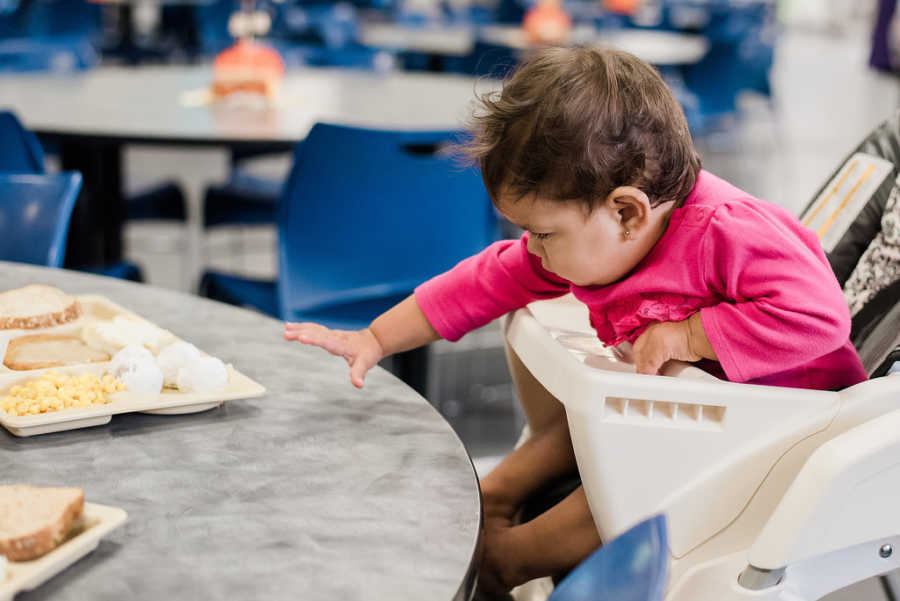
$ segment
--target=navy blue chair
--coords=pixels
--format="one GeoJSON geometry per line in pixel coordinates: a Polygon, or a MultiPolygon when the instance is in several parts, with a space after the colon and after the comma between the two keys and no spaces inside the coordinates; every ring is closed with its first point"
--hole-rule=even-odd
{"type": "Polygon", "coordinates": [[[497,219],[477,170],[460,167],[454,158],[435,151],[455,139],[456,132],[403,132],[370,130],[319,123],[315,125],[305,140],[296,146],[293,166],[281,198],[278,214],[278,280],[272,283],[208,271],[201,280],[200,294],[222,301],[247,306],[287,321],[313,321],[338,329],[359,329],[411,293],[416,285],[481,249],[496,238],[497,219]]]}
{"type": "Polygon", "coordinates": [[[666,523],[664,515],[658,515],[639,524],[601,547],[579,565],[555,588],[547,601],[662,601],[668,573],[668,557],[666,523]]]}
{"type": "MultiPolygon", "coordinates": [[[[22,174],[40,175],[44,174],[44,155],[40,142],[34,134],[23,127],[13,113],[6,111],[0,111],[0,158],[0,174],[22,174]]],[[[122,261],[111,265],[84,267],[80,270],[139,282],[143,282],[143,275],[139,267],[131,263],[122,261]]],[[[81,186],[81,176],[79,175],[79,191],[81,186]]],[[[68,231],[68,216],[66,225],[68,231]]]]}
{"type": "Polygon", "coordinates": [[[475,253],[496,238],[497,222],[478,172],[460,167],[452,157],[433,152],[437,147],[454,139],[456,132],[403,132],[370,130],[319,123],[314,126],[306,140],[295,148],[294,164],[282,196],[278,216],[279,237],[278,252],[279,276],[278,282],[260,282],[214,272],[204,274],[201,287],[209,296],[235,304],[246,304],[281,319],[293,321],[313,320],[332,327],[351,329],[364,327],[376,316],[406,296],[418,283],[453,266],[458,260],[475,253]]]}
{"type": "Polygon", "coordinates": [[[225,225],[249,225],[272,224],[276,222],[278,201],[283,187],[283,182],[250,174],[234,165],[229,179],[225,183],[208,186],[204,194],[203,207],[204,227],[213,227],[225,225]]]}
{"type": "Polygon", "coordinates": [[[82,183],[81,175],[77,171],[58,174],[20,174],[0,173],[0,259],[59,268],[63,266],[67,235],[72,212],[82,183]]]}
{"type": "Polygon", "coordinates": [[[0,40],[0,72],[24,72],[41,71],[63,73],[87,69],[99,63],[99,56],[95,48],[89,41],[80,38],[38,39],[29,38],[11,38],[0,40]]]}
{"type": "Polygon", "coordinates": [[[0,172],[13,172],[35,174],[44,173],[44,154],[39,141],[35,135],[24,128],[14,114],[8,111],[0,111],[0,162],[0,172]]]}
{"type": "Polygon", "coordinates": [[[751,91],[771,98],[770,78],[769,73],[774,61],[775,23],[774,7],[771,3],[759,2],[746,4],[739,7],[727,5],[710,9],[710,22],[701,31],[710,43],[709,50],[700,62],[684,67],[683,72],[685,85],[699,99],[699,108],[704,122],[701,128],[714,127],[717,121],[725,116],[734,114],[737,109],[737,96],[744,91],[751,91]]]}

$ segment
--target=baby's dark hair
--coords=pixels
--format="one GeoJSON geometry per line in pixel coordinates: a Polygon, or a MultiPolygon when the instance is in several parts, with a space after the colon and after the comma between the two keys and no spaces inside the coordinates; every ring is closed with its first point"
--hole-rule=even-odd
{"type": "Polygon", "coordinates": [[[464,147],[465,154],[480,166],[487,190],[496,205],[501,190],[517,199],[533,194],[559,201],[579,200],[589,209],[619,186],[632,185],[646,192],[653,206],[672,200],[679,207],[695,184],[702,163],[694,147],[683,112],[657,71],[633,55],[616,50],[579,47],[545,49],[519,67],[506,81],[501,91],[480,96],[481,106],[472,119],[472,138],[464,147]]]}

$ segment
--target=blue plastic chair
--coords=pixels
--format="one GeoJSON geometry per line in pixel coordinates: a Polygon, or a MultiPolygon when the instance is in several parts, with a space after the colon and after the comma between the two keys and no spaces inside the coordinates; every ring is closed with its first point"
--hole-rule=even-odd
{"type": "Polygon", "coordinates": [[[668,573],[668,558],[666,520],[663,515],[658,515],[639,524],[601,547],[581,563],[555,589],[547,601],[662,601],[668,573]]]}
{"type": "Polygon", "coordinates": [[[370,130],[317,123],[304,142],[296,147],[293,167],[279,205],[278,282],[261,282],[213,272],[206,273],[201,282],[201,293],[226,302],[251,306],[281,319],[292,321],[315,321],[334,328],[357,329],[366,326],[375,317],[410,294],[418,284],[481,249],[496,238],[497,221],[478,172],[459,166],[452,157],[432,153],[435,146],[454,140],[455,132],[403,132],[370,130]]]}
{"type": "Polygon", "coordinates": [[[59,174],[18,174],[0,173],[0,259],[61,268],[65,257],[66,240],[72,211],[82,184],[81,173],[67,172],[59,174]]]}
{"type": "MultiPolygon", "coordinates": [[[[44,173],[44,155],[40,142],[34,134],[23,127],[13,113],[6,111],[0,111],[0,174],[14,174],[23,175],[28,174],[39,175],[44,173]]],[[[87,267],[80,268],[84,271],[140,282],[144,281],[142,272],[138,266],[128,262],[122,261],[111,265],[87,267]]],[[[81,177],[79,173],[79,191],[81,186],[81,177]]]]}
{"type": "Polygon", "coordinates": [[[25,72],[42,71],[62,73],[84,70],[96,65],[99,61],[98,53],[89,41],[79,38],[42,39],[24,38],[9,38],[0,40],[0,72],[25,72]]]}
{"type": "Polygon", "coordinates": [[[33,174],[44,173],[44,155],[40,143],[35,135],[24,128],[14,114],[8,111],[0,111],[0,165],[0,172],[13,172],[33,174]]]}

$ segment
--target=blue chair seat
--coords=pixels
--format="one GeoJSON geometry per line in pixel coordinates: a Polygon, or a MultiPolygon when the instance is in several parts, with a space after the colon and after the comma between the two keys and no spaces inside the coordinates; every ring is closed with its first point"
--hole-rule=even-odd
{"type": "Polygon", "coordinates": [[[137,282],[141,283],[145,281],[141,268],[137,265],[133,263],[125,261],[120,262],[108,265],[92,267],[83,267],[78,270],[84,272],[137,282]]]}
{"type": "Polygon", "coordinates": [[[251,307],[263,313],[276,318],[281,317],[278,308],[277,290],[275,281],[263,281],[244,278],[217,272],[207,272],[202,276],[199,288],[199,295],[230,304],[251,307]]]}
{"type": "Polygon", "coordinates": [[[203,204],[204,227],[211,227],[233,224],[275,224],[279,197],[283,186],[282,182],[255,176],[236,170],[225,184],[210,186],[206,189],[203,204]]]}
{"type": "Polygon", "coordinates": [[[126,220],[164,220],[187,221],[186,201],[183,191],[179,185],[173,182],[167,182],[150,187],[126,199],[126,220]]]}
{"type": "Polygon", "coordinates": [[[658,515],[639,524],[611,541],[607,542],[581,563],[556,588],[547,601],[662,601],[665,589],[668,571],[668,556],[666,522],[664,515],[658,515]]]}

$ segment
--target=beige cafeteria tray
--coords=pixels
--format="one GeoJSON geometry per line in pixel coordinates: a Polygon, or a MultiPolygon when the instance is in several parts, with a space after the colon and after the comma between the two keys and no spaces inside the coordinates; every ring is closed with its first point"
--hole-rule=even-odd
{"type": "Polygon", "coordinates": [[[0,601],[10,601],[17,592],[32,590],[77,561],[98,546],[100,539],[125,521],[128,515],[121,508],[85,502],[81,519],[73,525],[72,532],[66,540],[52,551],[34,560],[21,562],[9,562],[6,567],[5,576],[0,575],[0,601]]]}
{"type": "MultiPolygon", "coordinates": [[[[228,365],[228,385],[223,389],[206,392],[183,393],[172,389],[164,389],[160,394],[142,394],[125,391],[108,395],[112,402],[83,408],[67,409],[26,416],[13,416],[0,409],[0,424],[16,436],[27,436],[105,424],[110,421],[112,415],[129,412],[175,414],[199,412],[218,406],[224,401],[257,397],[265,393],[264,387],[228,365]]],[[[55,334],[78,335],[85,326],[92,322],[108,320],[121,316],[152,323],[102,296],[85,295],[77,297],[82,309],[82,315],[76,320],[59,326],[29,330],[0,330],[0,398],[13,385],[38,378],[47,369],[13,370],[2,364],[9,341],[20,336],[36,334],[55,334]]],[[[87,372],[99,376],[106,372],[109,361],[48,368],[61,373],[78,374],[87,372]]]]}

